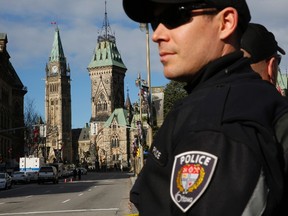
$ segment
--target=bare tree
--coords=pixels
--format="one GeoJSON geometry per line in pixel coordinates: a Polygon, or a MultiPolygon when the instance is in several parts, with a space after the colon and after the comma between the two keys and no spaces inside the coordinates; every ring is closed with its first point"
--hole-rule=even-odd
{"type": "Polygon", "coordinates": [[[27,98],[25,102],[24,113],[24,123],[26,128],[25,133],[26,148],[25,149],[26,154],[30,154],[33,153],[34,149],[35,142],[34,137],[34,125],[38,124],[41,119],[41,115],[35,109],[36,107],[33,99],[27,98]]]}
{"type": "Polygon", "coordinates": [[[35,104],[33,99],[27,98],[26,103],[25,101],[24,116],[24,122],[25,126],[29,128],[36,124],[41,116],[35,109],[35,104]]]}

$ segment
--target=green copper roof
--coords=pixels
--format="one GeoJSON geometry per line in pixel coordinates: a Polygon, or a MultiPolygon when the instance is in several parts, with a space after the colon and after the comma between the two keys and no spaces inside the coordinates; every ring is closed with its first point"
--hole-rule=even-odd
{"type": "Polygon", "coordinates": [[[3,39],[7,40],[7,34],[5,33],[0,33],[0,39],[3,40],[3,39]]]}
{"type": "Polygon", "coordinates": [[[59,28],[57,26],[55,29],[54,39],[52,48],[49,60],[51,62],[61,61],[65,61],[65,57],[61,41],[60,36],[59,28]]]}
{"type": "Polygon", "coordinates": [[[89,65],[88,64],[88,68],[94,68],[106,66],[116,66],[122,68],[126,70],[127,69],[123,62],[120,54],[117,48],[116,43],[115,35],[113,34],[109,24],[106,7],[106,0],[105,2],[105,15],[102,28],[100,33],[99,34],[96,48],[95,48],[92,59],[89,65]]]}
{"type": "Polygon", "coordinates": [[[101,67],[106,66],[118,66],[118,67],[126,69],[126,67],[123,62],[120,54],[117,48],[115,41],[107,39],[99,40],[98,38],[98,41],[97,46],[95,50],[91,61],[88,67],[89,68],[101,67]]]}
{"type": "Polygon", "coordinates": [[[128,124],[126,119],[127,115],[127,110],[120,108],[116,108],[118,109],[115,109],[113,113],[110,116],[106,122],[105,121],[104,127],[109,127],[112,123],[113,119],[116,118],[116,120],[118,124],[118,125],[123,126],[127,126],[127,124],[128,124]]]}

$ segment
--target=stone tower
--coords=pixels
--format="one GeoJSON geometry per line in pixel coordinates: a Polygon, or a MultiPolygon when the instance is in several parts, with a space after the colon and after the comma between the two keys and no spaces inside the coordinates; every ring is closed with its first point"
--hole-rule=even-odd
{"type": "Polygon", "coordinates": [[[107,167],[109,163],[116,159],[113,151],[116,147],[125,149],[127,144],[126,139],[127,136],[125,127],[119,127],[119,131],[115,131],[116,127],[115,121],[121,123],[126,119],[122,116],[125,101],[124,94],[124,82],[125,74],[127,69],[123,62],[116,45],[116,39],[112,32],[108,21],[106,7],[106,0],[105,3],[105,16],[102,28],[97,39],[97,44],[90,62],[88,66],[89,75],[91,80],[91,107],[90,130],[90,146],[89,150],[92,156],[91,161],[95,161],[96,166],[107,167]],[[115,140],[121,140],[121,144],[113,145],[110,143],[115,143],[115,140]],[[117,119],[120,116],[124,118],[117,119]]]}
{"type": "Polygon", "coordinates": [[[92,60],[88,66],[89,75],[91,80],[91,116],[90,123],[96,124],[101,127],[101,123],[100,122],[104,123],[106,121],[116,108],[124,108],[124,81],[125,73],[127,69],[124,64],[121,57],[116,45],[116,39],[112,32],[108,21],[106,9],[106,1],[105,3],[105,18],[103,24],[102,29],[98,37],[97,44],[93,54],[92,60]]]}
{"type": "Polygon", "coordinates": [[[64,54],[60,36],[59,28],[56,26],[53,44],[51,52],[48,63],[46,65],[45,99],[45,114],[47,127],[46,132],[46,146],[49,151],[49,155],[47,155],[47,162],[61,162],[63,161],[72,162],[72,144],[71,121],[71,93],[70,76],[70,72],[69,63],[67,66],[66,58],[64,54]]]}

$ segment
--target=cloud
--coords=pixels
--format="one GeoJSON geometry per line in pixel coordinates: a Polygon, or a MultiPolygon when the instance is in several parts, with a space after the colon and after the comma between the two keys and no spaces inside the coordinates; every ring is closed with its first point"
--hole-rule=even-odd
{"type": "MultiPolygon", "coordinates": [[[[7,33],[8,37],[8,51],[11,57],[11,61],[23,83],[28,87],[28,97],[34,99],[37,106],[41,113],[44,113],[44,90],[45,66],[48,60],[51,50],[54,37],[54,30],[55,26],[51,25],[55,20],[60,29],[60,33],[64,50],[67,60],[71,67],[72,87],[72,102],[73,126],[78,127],[83,126],[85,122],[89,121],[91,115],[90,92],[90,82],[87,67],[92,57],[93,51],[96,46],[98,34],[102,27],[105,16],[105,0],[24,0],[26,1],[12,0],[6,1],[2,0],[0,10],[0,20],[1,32],[7,33]]],[[[138,73],[141,73],[144,79],[146,75],[146,37],[145,32],[140,31],[139,24],[132,21],[126,16],[122,8],[122,0],[107,0],[107,12],[109,23],[113,32],[115,32],[117,47],[127,68],[125,83],[125,87],[130,89],[129,94],[133,101],[137,100],[137,89],[134,83],[138,73]]],[[[288,0],[248,0],[252,16],[252,21],[261,23],[274,33],[281,47],[285,49],[288,54],[288,39],[287,34],[288,30],[287,21],[288,15],[286,11],[288,7],[288,0]]],[[[162,76],[162,66],[160,62],[156,45],[150,40],[152,84],[156,86],[165,85],[168,81],[162,76]]],[[[281,64],[283,68],[287,67],[286,55],[281,64]]]]}
{"type": "Polygon", "coordinates": [[[266,27],[269,31],[273,32],[278,43],[287,53],[282,59],[280,67],[281,67],[282,71],[287,71],[287,67],[288,63],[287,59],[288,51],[288,40],[287,36],[288,28],[287,24],[288,14],[287,15],[288,1],[286,0],[278,0],[274,1],[268,0],[248,0],[247,2],[250,8],[252,18],[252,22],[260,23],[266,27]]]}

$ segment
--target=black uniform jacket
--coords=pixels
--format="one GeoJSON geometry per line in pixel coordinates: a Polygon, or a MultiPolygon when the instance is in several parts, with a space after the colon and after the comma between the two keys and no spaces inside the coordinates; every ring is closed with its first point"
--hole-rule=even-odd
{"type": "Polygon", "coordinates": [[[273,129],[275,122],[288,111],[286,100],[278,93],[274,86],[263,80],[250,67],[248,61],[240,51],[223,57],[207,65],[188,86],[189,95],[174,106],[164,121],[153,142],[147,160],[130,193],[130,199],[138,209],[141,216],[166,216],[175,215],[212,216],[265,215],[281,215],[276,212],[283,194],[283,159],[281,149],[274,140],[273,129]]]}

